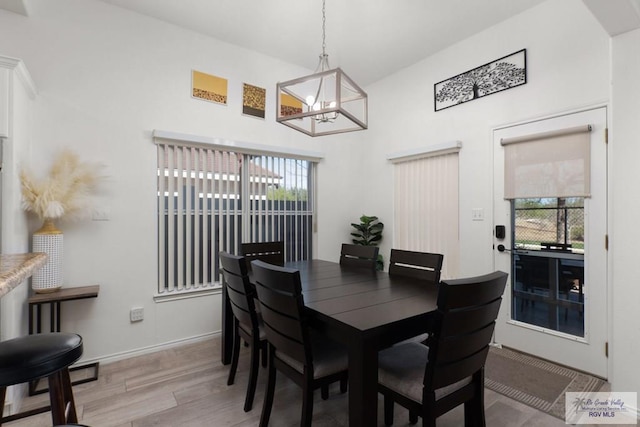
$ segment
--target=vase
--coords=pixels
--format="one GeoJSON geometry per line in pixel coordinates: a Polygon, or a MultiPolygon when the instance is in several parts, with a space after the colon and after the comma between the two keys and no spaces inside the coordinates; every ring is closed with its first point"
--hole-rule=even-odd
{"type": "Polygon", "coordinates": [[[45,219],[42,227],[33,233],[32,242],[32,248],[33,252],[43,252],[47,254],[48,258],[44,266],[33,274],[32,279],[32,289],[37,293],[46,293],[58,291],[62,287],[63,277],[63,233],[55,225],[52,219],[45,219]]]}

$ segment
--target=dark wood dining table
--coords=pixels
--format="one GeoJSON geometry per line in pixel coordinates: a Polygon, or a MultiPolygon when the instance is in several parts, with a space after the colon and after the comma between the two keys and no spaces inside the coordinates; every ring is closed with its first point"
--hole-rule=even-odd
{"type": "MultiPolygon", "coordinates": [[[[286,267],[300,270],[304,299],[313,326],[323,331],[329,336],[341,342],[348,348],[349,360],[349,426],[377,426],[377,410],[378,394],[377,389],[378,351],[395,343],[420,334],[428,330],[430,321],[436,308],[437,286],[409,278],[355,268],[342,267],[338,263],[319,260],[288,262],[286,267]]],[[[225,307],[223,307],[222,360],[225,364],[230,362],[232,345],[231,318],[232,314],[225,294],[225,307]]]]}

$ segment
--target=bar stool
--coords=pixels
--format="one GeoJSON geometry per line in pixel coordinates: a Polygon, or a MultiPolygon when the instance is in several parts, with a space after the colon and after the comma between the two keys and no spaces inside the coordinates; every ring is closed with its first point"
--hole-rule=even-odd
{"type": "Polygon", "coordinates": [[[0,424],[44,412],[51,409],[53,425],[63,425],[68,422],[73,423],[78,422],[75,406],[69,372],[69,366],[79,359],[83,352],[82,336],[71,333],[47,333],[25,336],[0,342],[0,424]],[[48,378],[49,391],[51,406],[6,417],[2,417],[7,386],[24,383],[44,377],[48,378]]]}

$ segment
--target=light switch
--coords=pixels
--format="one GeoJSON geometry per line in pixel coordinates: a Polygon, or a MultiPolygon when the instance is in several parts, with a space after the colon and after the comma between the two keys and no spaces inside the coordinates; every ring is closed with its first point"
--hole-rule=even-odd
{"type": "Polygon", "coordinates": [[[475,221],[483,221],[484,219],[484,209],[482,208],[473,208],[472,211],[472,220],[475,221]]]}

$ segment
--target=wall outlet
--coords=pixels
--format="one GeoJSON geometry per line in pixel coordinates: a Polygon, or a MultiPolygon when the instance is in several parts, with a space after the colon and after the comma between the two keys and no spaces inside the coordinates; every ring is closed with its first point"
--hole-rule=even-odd
{"type": "Polygon", "coordinates": [[[144,317],[144,308],[140,307],[132,307],[130,311],[130,320],[131,322],[135,322],[142,321],[144,317]]]}

